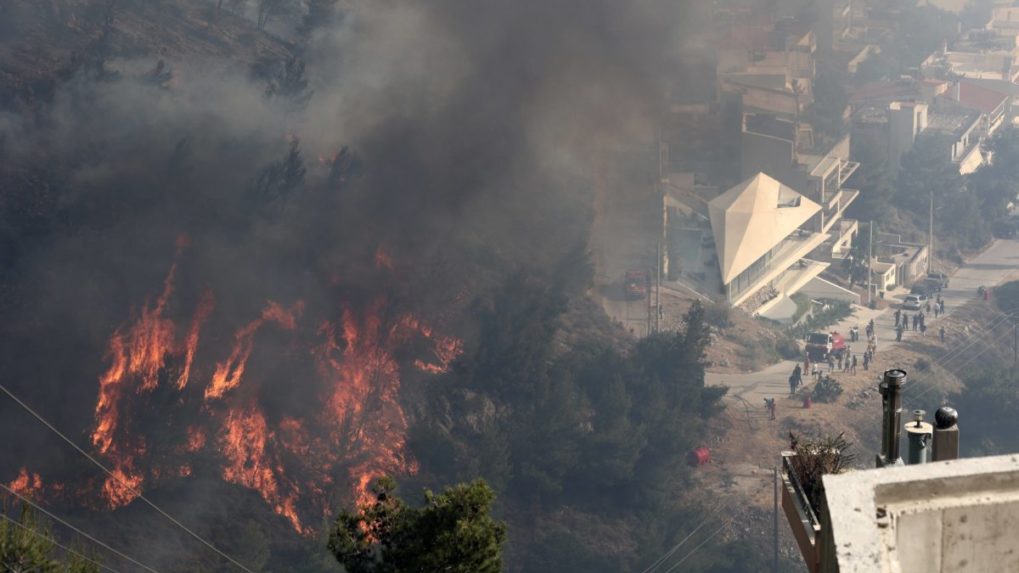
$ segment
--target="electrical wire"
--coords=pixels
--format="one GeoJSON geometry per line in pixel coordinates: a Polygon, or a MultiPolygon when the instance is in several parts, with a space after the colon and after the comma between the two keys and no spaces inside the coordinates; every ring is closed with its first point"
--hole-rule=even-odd
{"type": "MultiPolygon", "coordinates": [[[[996,349],[994,344],[1007,336],[1007,332],[994,338],[992,343],[985,346],[983,350],[970,356],[963,362],[949,367],[949,363],[959,357],[969,353],[967,352],[981,342],[985,342],[993,336],[996,328],[1009,319],[1015,319],[1014,315],[1001,311],[1001,316],[997,317],[991,324],[974,337],[970,338],[965,345],[939,358],[934,362],[953,374],[959,370],[988,352],[996,349]]],[[[937,387],[931,386],[916,395],[904,395],[904,399],[917,400],[933,391],[937,387]]],[[[941,382],[946,379],[943,374],[936,373],[934,374],[941,382]]],[[[1008,309],[1009,313],[1014,312],[1014,309],[1008,309]]]]}
{"type": "Polygon", "coordinates": [[[640,573],[652,573],[666,561],[688,540],[709,521],[719,506],[717,504],[702,521],[686,536],[677,544],[660,557],[650,566],[640,573]]]}
{"type": "Polygon", "coordinates": [[[0,389],[19,405],[73,448],[102,470],[108,475],[113,478],[130,491],[137,494],[137,499],[142,501],[186,533],[246,573],[254,573],[249,569],[233,558],[222,551],[190,529],[168,513],[154,504],[137,489],[129,484],[122,478],[116,475],[104,465],[76,444],[20,399],[2,384],[0,384],[0,389]]]}
{"type": "Polygon", "coordinates": [[[701,547],[707,543],[727,526],[729,525],[729,522],[724,522],[710,535],[688,553],[685,556],[663,572],[661,573],[670,573],[677,567],[698,551],[701,547]]]}
{"type": "Polygon", "coordinates": [[[43,514],[73,531],[79,535],[119,557],[138,566],[151,573],[160,573],[151,567],[140,562],[94,537],[50,512],[23,495],[15,491],[3,483],[0,483],[1,488],[43,514]]]}
{"type": "Polygon", "coordinates": [[[120,573],[119,571],[85,555],[75,550],[61,544],[54,539],[48,537],[40,532],[26,526],[4,514],[0,514],[0,517],[17,527],[35,536],[47,541],[57,547],[68,553],[76,556],[102,569],[115,573],[120,573]]]}

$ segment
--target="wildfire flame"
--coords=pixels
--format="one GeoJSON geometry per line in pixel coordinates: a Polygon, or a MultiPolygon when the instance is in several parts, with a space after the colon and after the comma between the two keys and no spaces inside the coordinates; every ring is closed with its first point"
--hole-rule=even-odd
{"type": "Polygon", "coordinates": [[[226,361],[218,363],[210,384],[205,391],[205,399],[222,398],[226,392],[235,388],[239,385],[254,345],[254,336],[261,327],[267,322],[275,322],[282,328],[286,330],[294,330],[296,326],[296,317],[303,310],[303,305],[300,301],[294,305],[293,309],[288,311],[275,302],[270,301],[262,313],[261,317],[249,323],[238,331],[235,335],[235,342],[230,356],[226,361]]]}
{"type": "Polygon", "coordinates": [[[251,405],[244,408],[230,411],[224,424],[224,431],[221,441],[223,455],[229,460],[222,472],[223,479],[258,491],[266,502],[273,506],[274,510],[288,519],[297,532],[304,532],[295,509],[295,493],[285,496],[280,493],[280,485],[267,451],[269,444],[274,438],[274,433],[268,429],[265,417],[255,406],[251,405]]]}
{"type": "Polygon", "coordinates": [[[43,489],[43,485],[41,477],[38,473],[30,473],[25,467],[20,468],[18,477],[11,481],[8,486],[11,490],[20,495],[30,498],[36,497],[43,489]]]}
{"type": "MultiPolygon", "coordinates": [[[[381,294],[364,306],[342,305],[338,317],[309,321],[303,317],[305,306],[299,301],[288,307],[269,300],[259,316],[236,329],[229,350],[213,347],[199,353],[203,327],[213,316],[215,301],[212,291],[203,293],[183,330],[169,317],[177,271],[176,257],[157,299],[143,304],[133,317],[110,336],[107,353],[108,367],[100,377],[92,441],[98,453],[109,462],[113,475],[99,485],[108,508],[129,504],[151,483],[193,475],[194,469],[187,457],[202,451],[220,456],[222,480],[257,491],[263,500],[299,533],[311,534],[301,515],[330,515],[330,491],[346,482],[358,503],[370,500],[369,483],[378,476],[417,472],[417,465],[406,450],[407,419],[399,401],[403,368],[396,356],[412,352],[408,365],[425,374],[445,373],[464,349],[459,339],[439,334],[415,315],[394,312],[381,294]],[[270,323],[299,343],[295,356],[306,356],[316,368],[307,375],[286,382],[307,395],[308,409],[298,414],[288,412],[269,417],[259,404],[259,377],[250,378],[249,360],[258,345],[259,331],[270,323]],[[169,446],[144,434],[145,420],[139,420],[148,396],[161,395],[168,391],[180,394],[174,408],[186,409],[188,422],[169,446]],[[318,327],[303,336],[302,325],[318,327]],[[244,392],[234,391],[245,384],[244,392]]],[[[21,489],[41,488],[41,478],[24,470],[15,481],[21,489]]],[[[381,248],[374,253],[379,270],[393,269],[392,258],[381,248]]],[[[189,242],[178,242],[178,255],[189,242]]]]}

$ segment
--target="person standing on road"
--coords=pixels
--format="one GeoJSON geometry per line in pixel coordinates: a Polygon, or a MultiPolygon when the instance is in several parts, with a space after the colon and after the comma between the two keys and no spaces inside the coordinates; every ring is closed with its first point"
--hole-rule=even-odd
{"type": "Polygon", "coordinates": [[[864,371],[868,371],[869,369],[870,357],[870,352],[868,351],[864,353],[863,358],[863,365],[864,371]]]}
{"type": "Polygon", "coordinates": [[[925,312],[929,314],[931,311],[931,305],[929,300],[928,300],[925,305],[925,312]]]}
{"type": "Polygon", "coordinates": [[[944,315],[945,313],[945,302],[942,298],[940,301],[939,307],[940,305],[940,311],[941,315],[944,315]]]}
{"type": "Polygon", "coordinates": [[[941,326],[939,330],[939,334],[940,342],[943,343],[945,342],[945,330],[944,326],[941,326]]]}
{"type": "Polygon", "coordinates": [[[856,375],[857,369],[857,358],[855,354],[852,356],[851,363],[850,372],[852,375],[856,375]]]}
{"type": "Polygon", "coordinates": [[[776,406],[776,398],[764,398],[765,403],[768,410],[770,414],[770,420],[775,420],[776,418],[775,414],[776,406]]]}
{"type": "Polygon", "coordinates": [[[926,331],[927,329],[926,324],[921,321],[920,327],[920,331],[922,336],[926,336],[926,331]]]}
{"type": "Polygon", "coordinates": [[[895,320],[895,326],[898,327],[900,322],[900,319],[902,314],[901,310],[897,309],[896,310],[894,314],[895,320]]]}
{"type": "Polygon", "coordinates": [[[896,341],[901,341],[904,328],[901,324],[896,329],[896,341]]]}
{"type": "Polygon", "coordinates": [[[897,328],[901,325],[904,329],[908,327],[909,321],[909,317],[908,313],[903,312],[902,317],[902,319],[901,323],[896,325],[896,329],[897,328]]]}

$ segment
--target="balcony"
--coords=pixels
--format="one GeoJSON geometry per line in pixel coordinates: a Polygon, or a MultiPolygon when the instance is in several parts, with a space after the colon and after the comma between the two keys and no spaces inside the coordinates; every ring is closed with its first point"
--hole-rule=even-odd
{"type": "Polygon", "coordinates": [[[794,468],[798,455],[792,451],[783,451],[782,456],[782,509],[791,528],[801,554],[810,573],[817,573],[820,569],[820,544],[822,529],[820,521],[809,501],[803,486],[798,479],[794,468]]]}
{"type": "Polygon", "coordinates": [[[839,180],[840,188],[851,177],[860,166],[859,162],[850,161],[846,161],[843,165],[840,174],[840,182],[839,180]]]}

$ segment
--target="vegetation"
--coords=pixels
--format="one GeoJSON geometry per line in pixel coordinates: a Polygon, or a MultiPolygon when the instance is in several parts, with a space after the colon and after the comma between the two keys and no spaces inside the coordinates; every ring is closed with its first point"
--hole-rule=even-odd
{"type": "Polygon", "coordinates": [[[993,361],[986,365],[967,372],[963,377],[964,389],[949,396],[949,403],[958,410],[965,426],[966,439],[962,443],[965,457],[1010,453],[1019,451],[1019,419],[1015,416],[1019,403],[1019,396],[1015,391],[1019,378],[1019,373],[1007,362],[993,361]]]}
{"type": "MultiPolygon", "coordinates": [[[[704,386],[704,352],[709,340],[704,307],[695,303],[686,315],[682,331],[656,334],[627,347],[591,335],[574,338],[580,342],[564,346],[561,336],[584,296],[590,266],[568,259],[550,273],[519,273],[489,298],[476,304],[481,326],[475,348],[462,360],[430,404],[431,416],[422,417],[408,441],[423,468],[428,468],[427,483],[449,483],[482,476],[500,495],[507,508],[542,508],[538,514],[528,510],[529,522],[567,510],[584,513],[588,522],[611,523],[612,516],[640,519],[648,529],[668,528],[668,535],[646,542],[649,554],[661,551],[676,531],[670,526],[679,511],[691,511],[678,505],[675,492],[687,482],[691,471],[684,456],[702,441],[704,422],[718,411],[725,389],[704,386]]],[[[557,553],[568,549],[575,558],[564,560],[558,555],[551,561],[540,543],[515,545],[512,529],[509,539],[516,563],[525,570],[540,570],[553,565],[559,571],[616,571],[633,567],[635,555],[605,556],[606,547],[588,543],[585,534],[575,528],[555,528],[557,553]]]]}
{"type": "Polygon", "coordinates": [[[502,569],[501,546],[505,538],[505,525],[494,520],[489,514],[495,495],[484,481],[455,485],[438,495],[426,490],[424,507],[411,508],[394,494],[396,483],[388,478],[381,478],[372,487],[374,499],[354,512],[345,512],[340,515],[330,535],[329,548],[348,573],[398,573],[414,571],[446,571],[454,573],[499,573],[502,569]]]}
{"type": "Polygon", "coordinates": [[[12,573],[99,573],[101,569],[97,558],[86,554],[82,549],[74,549],[72,553],[59,549],[48,528],[36,518],[34,512],[27,506],[22,506],[19,519],[9,517],[6,506],[0,516],[0,570],[12,573]]]}
{"type": "Polygon", "coordinates": [[[790,433],[791,448],[796,454],[792,464],[792,469],[815,513],[819,515],[823,496],[823,487],[821,478],[823,475],[840,473],[851,467],[855,459],[855,453],[851,451],[852,446],[841,433],[836,436],[828,436],[806,439],[790,433]]]}
{"type": "Polygon", "coordinates": [[[822,299],[823,306],[821,310],[813,313],[811,317],[799,324],[795,325],[789,329],[789,333],[797,339],[801,339],[811,332],[824,331],[830,326],[839,322],[851,314],[852,310],[848,302],[839,300],[826,299],[822,299]]]}
{"type": "Polygon", "coordinates": [[[1011,281],[994,288],[994,300],[997,307],[1002,311],[1008,313],[1019,313],[1019,281],[1011,281]]]}
{"type": "Polygon", "coordinates": [[[817,383],[811,392],[811,399],[818,402],[827,403],[835,402],[843,392],[843,387],[836,379],[828,375],[824,375],[817,383]]]}

